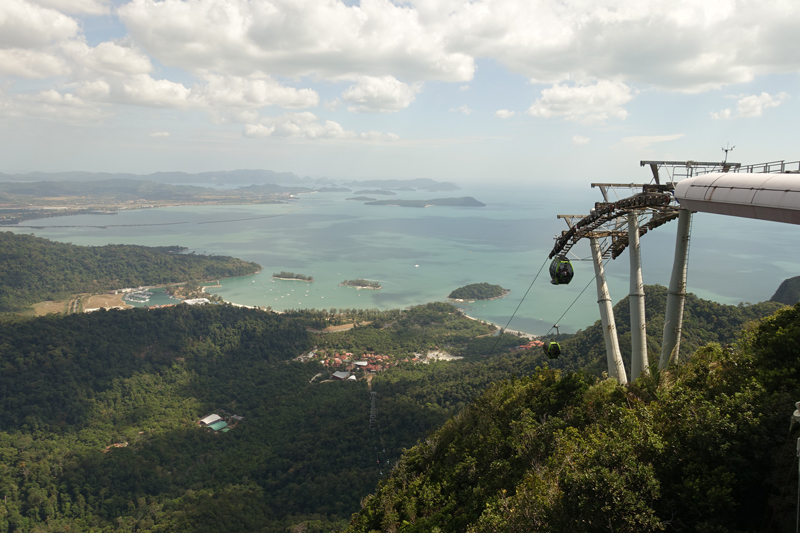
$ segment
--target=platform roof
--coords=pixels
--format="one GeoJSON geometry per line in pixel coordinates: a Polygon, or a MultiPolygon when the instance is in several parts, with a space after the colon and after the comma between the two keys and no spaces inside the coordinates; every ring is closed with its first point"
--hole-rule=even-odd
{"type": "Polygon", "coordinates": [[[696,212],[704,212],[796,224],[800,224],[800,174],[754,173],[711,173],[685,179],[677,183],[674,194],[681,207],[696,212]]]}

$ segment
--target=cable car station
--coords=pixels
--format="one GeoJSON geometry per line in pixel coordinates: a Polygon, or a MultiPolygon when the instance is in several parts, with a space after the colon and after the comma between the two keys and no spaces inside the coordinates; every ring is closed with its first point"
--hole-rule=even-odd
{"type": "MultiPolygon", "coordinates": [[[[573,246],[583,239],[588,239],[594,266],[601,320],[608,362],[608,375],[624,385],[628,382],[620,350],[612,303],[605,277],[604,265],[628,249],[630,262],[631,380],[649,372],[645,315],[645,303],[641,263],[640,238],[647,233],[673,220],[678,220],[675,250],[665,315],[662,345],[658,368],[663,369],[678,361],[686,287],[688,254],[693,212],[704,212],[796,224],[800,224],[800,161],[788,163],[781,161],[746,166],[727,162],[727,150],[724,162],[667,161],[641,161],[639,166],[651,168],[652,176],[650,183],[591,183],[592,187],[600,190],[604,201],[596,203],[587,215],[557,215],[567,223],[567,229],[555,237],[555,244],[549,255],[551,283],[555,285],[569,284],[575,273],[568,257],[573,246]],[[667,177],[662,181],[662,171],[667,177]]],[[[551,355],[551,346],[545,346],[545,351],[551,359],[559,356],[560,348],[556,342],[551,355]]]]}

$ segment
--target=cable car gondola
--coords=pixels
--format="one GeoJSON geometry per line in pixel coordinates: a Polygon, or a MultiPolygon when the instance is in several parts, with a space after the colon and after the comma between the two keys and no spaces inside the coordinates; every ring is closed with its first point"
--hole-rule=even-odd
{"type": "Polygon", "coordinates": [[[556,256],[551,263],[549,270],[551,278],[551,283],[555,285],[564,284],[569,284],[574,275],[574,270],[569,260],[564,256],[556,256]]]}
{"type": "Polygon", "coordinates": [[[559,343],[555,341],[552,341],[543,345],[544,353],[551,359],[557,359],[561,353],[561,349],[559,343]]]}

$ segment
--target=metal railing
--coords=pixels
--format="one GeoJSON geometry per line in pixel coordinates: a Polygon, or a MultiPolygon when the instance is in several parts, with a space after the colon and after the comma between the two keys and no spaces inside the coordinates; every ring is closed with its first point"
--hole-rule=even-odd
{"type": "MultiPolygon", "coordinates": [[[[787,162],[783,160],[749,165],[742,165],[738,167],[730,168],[727,172],[738,173],[800,173],[800,161],[787,162]]],[[[696,175],[718,172],[721,170],[715,169],[697,169],[696,175]]]]}

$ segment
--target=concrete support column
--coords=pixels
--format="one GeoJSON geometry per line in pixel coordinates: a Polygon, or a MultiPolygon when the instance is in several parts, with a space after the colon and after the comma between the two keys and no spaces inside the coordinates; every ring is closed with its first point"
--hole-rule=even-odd
{"type": "Polygon", "coordinates": [[[628,216],[629,243],[628,247],[630,263],[630,285],[629,302],[632,351],[631,360],[631,380],[637,379],[640,374],[649,374],[649,367],[647,347],[645,308],[645,299],[641,262],[638,215],[632,211],[628,216]]]}
{"type": "Polygon", "coordinates": [[[659,369],[664,369],[671,363],[678,363],[682,323],[686,290],[687,268],[691,220],[691,211],[682,208],[679,213],[674,262],[670,282],[665,315],[662,349],[659,364],[659,369]]]}
{"type": "Polygon", "coordinates": [[[621,384],[627,384],[627,378],[620,351],[611,300],[605,277],[602,256],[598,239],[591,236],[590,241],[596,277],[598,301],[607,355],[608,375],[616,379],[621,384]]]}

